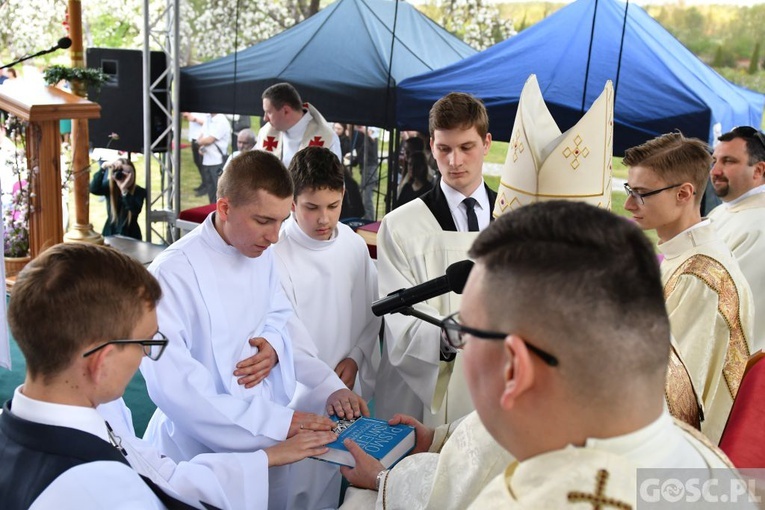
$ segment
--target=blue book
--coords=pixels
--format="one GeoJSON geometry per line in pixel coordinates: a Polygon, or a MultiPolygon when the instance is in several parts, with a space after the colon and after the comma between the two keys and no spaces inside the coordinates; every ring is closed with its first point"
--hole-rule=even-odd
{"type": "Polygon", "coordinates": [[[329,451],[323,455],[315,456],[313,458],[351,467],[355,467],[355,459],[342,443],[346,439],[352,439],[366,452],[380,461],[386,468],[390,468],[413,449],[415,445],[415,431],[414,427],[402,424],[393,426],[382,420],[364,417],[353,420],[336,419],[333,415],[332,419],[338,423],[335,432],[339,434],[338,439],[327,445],[329,451]]]}

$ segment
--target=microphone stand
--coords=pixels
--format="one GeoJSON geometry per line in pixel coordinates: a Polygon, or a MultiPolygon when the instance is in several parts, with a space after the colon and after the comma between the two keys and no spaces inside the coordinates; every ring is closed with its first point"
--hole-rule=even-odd
{"type": "Polygon", "coordinates": [[[15,65],[27,60],[41,56],[46,54],[51,53],[61,48],[57,45],[49,49],[40,51],[34,54],[22,57],[17,60],[5,65],[1,66],[0,70],[3,69],[15,66],[15,65]]]}
{"type": "Polygon", "coordinates": [[[413,316],[424,321],[439,327],[442,327],[442,322],[428,315],[422,313],[418,311],[411,306],[408,306],[393,313],[400,313],[404,315],[413,316]]]}

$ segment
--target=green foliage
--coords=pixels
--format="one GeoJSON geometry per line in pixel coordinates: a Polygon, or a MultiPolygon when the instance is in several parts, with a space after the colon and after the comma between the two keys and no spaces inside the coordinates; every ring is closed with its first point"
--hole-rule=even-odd
{"type": "Polygon", "coordinates": [[[748,72],[751,75],[756,74],[759,67],[759,63],[760,45],[759,40],[755,45],[750,62],[748,72]]]}
{"type": "Polygon", "coordinates": [[[726,67],[733,68],[736,66],[735,58],[732,52],[723,45],[719,45],[718,47],[711,65],[716,68],[726,67]]]}
{"type": "Polygon", "coordinates": [[[69,67],[60,65],[51,65],[43,71],[43,75],[45,82],[49,85],[54,85],[63,80],[68,82],[79,81],[83,83],[87,86],[92,86],[98,89],[108,80],[108,76],[98,69],[90,68],[69,67]]]}

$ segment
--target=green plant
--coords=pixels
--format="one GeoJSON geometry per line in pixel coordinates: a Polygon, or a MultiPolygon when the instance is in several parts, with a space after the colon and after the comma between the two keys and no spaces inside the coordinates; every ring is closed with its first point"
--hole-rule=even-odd
{"type": "Polygon", "coordinates": [[[92,68],[70,67],[59,65],[51,65],[43,71],[44,80],[49,85],[55,85],[63,80],[68,82],[77,81],[81,82],[86,86],[91,86],[100,91],[101,86],[108,81],[108,76],[100,70],[92,68]]]}

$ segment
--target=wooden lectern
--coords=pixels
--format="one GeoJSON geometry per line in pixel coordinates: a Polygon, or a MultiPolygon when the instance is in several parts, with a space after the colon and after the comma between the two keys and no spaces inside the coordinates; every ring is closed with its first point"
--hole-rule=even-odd
{"type": "Polygon", "coordinates": [[[61,144],[59,124],[60,119],[92,119],[100,117],[100,106],[88,100],[51,86],[30,84],[19,80],[8,80],[0,89],[0,108],[19,118],[28,122],[26,155],[30,174],[30,254],[33,259],[46,248],[63,242],[62,184],[61,161],[61,144]]]}

